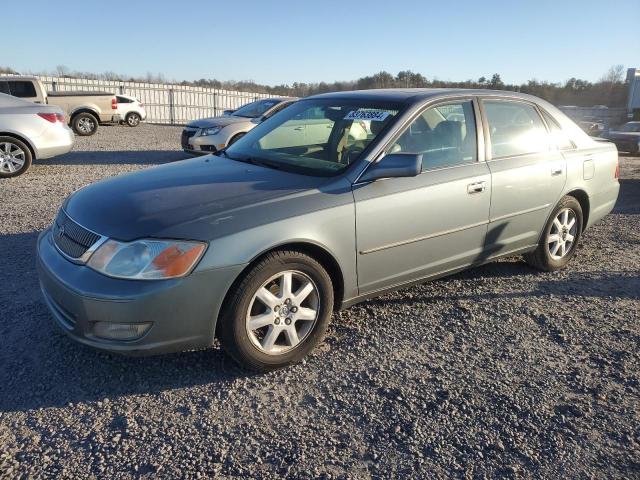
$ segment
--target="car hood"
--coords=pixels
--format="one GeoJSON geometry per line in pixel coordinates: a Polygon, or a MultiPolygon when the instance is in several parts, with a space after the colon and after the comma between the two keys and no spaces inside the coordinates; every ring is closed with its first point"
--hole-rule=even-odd
{"type": "Polygon", "coordinates": [[[187,123],[187,127],[196,128],[208,128],[216,126],[225,126],[233,124],[244,123],[250,123],[256,119],[241,117],[227,116],[218,117],[206,118],[193,121],[188,124],[187,123]]]}
{"type": "Polygon", "coordinates": [[[248,223],[258,224],[271,221],[280,203],[282,213],[292,214],[290,205],[312,204],[312,197],[302,203],[298,197],[311,195],[333,179],[295,174],[235,161],[221,157],[206,156],[188,160],[180,161],[101,181],[81,189],[68,198],[63,207],[71,218],[88,229],[111,238],[127,241],[145,237],[191,239],[208,241],[220,235],[246,227],[248,223]]]}

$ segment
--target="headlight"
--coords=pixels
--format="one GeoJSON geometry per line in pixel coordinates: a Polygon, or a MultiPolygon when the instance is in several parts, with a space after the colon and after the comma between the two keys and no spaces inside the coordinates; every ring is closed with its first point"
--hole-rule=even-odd
{"type": "Polygon", "coordinates": [[[201,130],[200,136],[205,136],[214,135],[220,132],[224,127],[225,126],[214,126],[216,127],[205,128],[201,130]]]}
{"type": "Polygon", "coordinates": [[[202,255],[207,245],[200,242],[164,240],[140,240],[128,243],[119,242],[114,240],[108,240],[101,245],[91,257],[87,264],[91,268],[105,275],[118,278],[149,280],[174,278],[184,276],[190,272],[202,255]]]}

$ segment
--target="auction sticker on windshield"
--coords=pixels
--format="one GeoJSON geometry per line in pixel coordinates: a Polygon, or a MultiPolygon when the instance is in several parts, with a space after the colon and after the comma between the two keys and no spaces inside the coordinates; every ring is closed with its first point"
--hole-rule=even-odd
{"type": "Polygon", "coordinates": [[[391,113],[387,111],[377,110],[356,110],[354,111],[350,111],[344,118],[344,120],[361,120],[380,121],[384,121],[391,113]]]}

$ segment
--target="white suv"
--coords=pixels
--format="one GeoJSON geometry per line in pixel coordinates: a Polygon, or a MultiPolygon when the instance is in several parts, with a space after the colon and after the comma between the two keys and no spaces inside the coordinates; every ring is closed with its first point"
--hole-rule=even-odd
{"type": "Polygon", "coordinates": [[[144,108],[144,104],[134,97],[123,95],[116,95],[117,103],[117,111],[118,113],[126,124],[132,127],[138,126],[140,122],[146,119],[146,112],[144,108]]]}

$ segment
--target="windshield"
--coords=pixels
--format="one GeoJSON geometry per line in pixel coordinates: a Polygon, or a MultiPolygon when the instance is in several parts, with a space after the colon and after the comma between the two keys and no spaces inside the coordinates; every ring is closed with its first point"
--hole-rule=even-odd
{"type": "Polygon", "coordinates": [[[275,99],[270,99],[266,100],[261,100],[250,103],[243,106],[238,109],[230,115],[235,116],[250,118],[256,118],[262,116],[263,114],[274,106],[281,102],[281,100],[275,99]]]}
{"type": "Polygon", "coordinates": [[[625,123],[620,129],[620,131],[627,132],[640,132],[640,123],[625,123]]]}
{"type": "Polygon", "coordinates": [[[298,102],[286,108],[248,133],[241,139],[228,148],[225,153],[232,159],[257,163],[270,167],[304,174],[320,176],[333,176],[343,171],[356,160],[379,134],[399,113],[401,105],[396,103],[321,99],[311,99],[298,102]]]}

